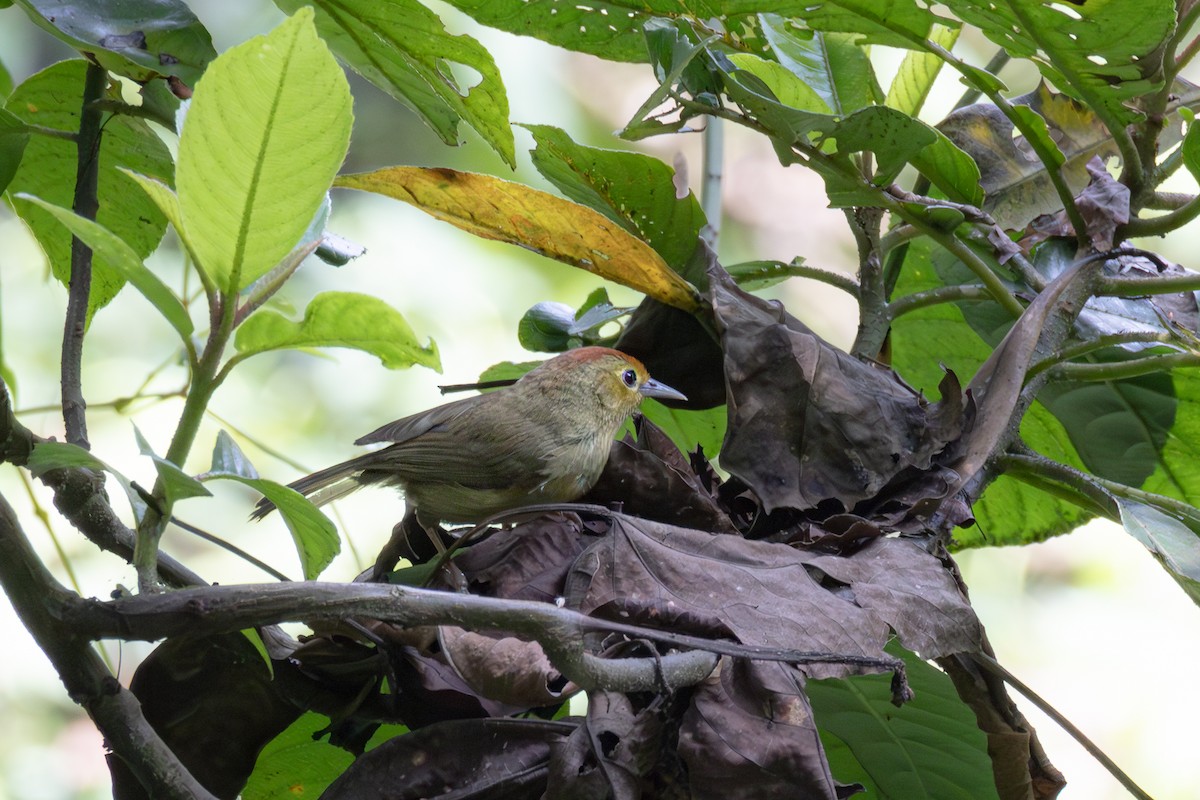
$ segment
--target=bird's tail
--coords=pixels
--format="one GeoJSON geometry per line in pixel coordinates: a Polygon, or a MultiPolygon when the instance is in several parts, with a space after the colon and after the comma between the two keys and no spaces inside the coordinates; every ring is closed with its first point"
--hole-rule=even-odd
{"type": "MultiPolygon", "coordinates": [[[[302,494],[317,506],[321,506],[350,494],[363,485],[359,478],[364,466],[357,459],[353,459],[311,474],[289,484],[288,487],[302,494]]],[[[250,519],[259,520],[277,508],[274,503],[264,497],[258,501],[250,519]]]]}

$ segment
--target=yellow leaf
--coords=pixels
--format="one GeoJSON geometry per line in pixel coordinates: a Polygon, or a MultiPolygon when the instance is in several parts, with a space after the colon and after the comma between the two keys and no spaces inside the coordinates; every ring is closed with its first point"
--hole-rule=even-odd
{"type": "Polygon", "coordinates": [[[487,175],[446,169],[397,166],[336,178],[335,186],[373,192],[412,204],[435,217],[481,237],[515,244],[629,287],[662,302],[690,312],[697,308],[697,290],[670,268],[656,251],[612,220],[589,208],[524,185],[487,175]]]}

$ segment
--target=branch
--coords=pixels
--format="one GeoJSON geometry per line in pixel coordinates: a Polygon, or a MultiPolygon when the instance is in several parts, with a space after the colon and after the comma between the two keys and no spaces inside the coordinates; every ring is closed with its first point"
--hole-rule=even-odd
{"type": "Polygon", "coordinates": [[[728,641],[712,640],[595,618],[553,604],[495,598],[374,583],[305,582],[292,584],[254,584],[190,588],[168,593],[144,594],[107,602],[78,599],[62,615],[79,635],[95,639],[108,638],[153,640],[178,635],[205,636],[284,622],[370,618],[407,627],[453,625],[475,630],[499,630],[539,642],[556,668],[582,688],[623,691],[653,691],[692,685],[708,675],[720,655],[794,663],[843,663],[870,669],[891,670],[903,679],[903,662],[886,655],[876,658],[747,646],[728,641]],[[604,659],[586,652],[585,635],[594,631],[612,632],[694,649],[654,658],[604,659]]]}
{"type": "Polygon", "coordinates": [[[1120,515],[1114,498],[1121,498],[1157,507],[1182,519],[1189,519],[1200,522],[1200,510],[1186,502],[1099,477],[1027,450],[1005,454],[999,461],[1015,477],[1026,480],[1029,475],[1039,480],[1048,480],[1060,483],[1104,506],[1109,510],[1106,516],[1115,521],[1120,521],[1120,515]]]}
{"type": "Polygon", "coordinates": [[[1200,354],[1192,353],[1175,353],[1104,363],[1062,363],[1050,368],[1051,380],[1100,381],[1120,380],[1160,372],[1165,372],[1178,367],[1200,367],[1200,354]]]}
{"type": "Polygon", "coordinates": [[[1168,333],[1160,332],[1123,332],[1103,335],[1061,348],[1046,358],[1032,365],[1027,372],[1027,378],[1052,368],[1057,365],[1099,350],[1124,344],[1150,344],[1154,343],[1171,344],[1178,342],[1178,338],[1168,333]]]}
{"type": "Polygon", "coordinates": [[[843,209],[857,245],[859,265],[859,323],[855,339],[850,351],[852,355],[872,359],[878,356],[886,340],[889,324],[884,276],[880,246],[880,233],[883,214],[883,209],[859,208],[843,209]]]}
{"type": "Polygon", "coordinates": [[[982,284],[959,284],[940,287],[904,296],[890,303],[888,310],[889,317],[893,320],[903,315],[926,307],[959,300],[978,301],[985,301],[993,299],[991,292],[982,284]]]}
{"type": "Polygon", "coordinates": [[[11,506],[0,495],[0,583],[18,615],[58,673],[70,697],[86,711],[115,755],[124,760],[150,795],[171,800],[215,800],[214,796],[195,780],[145,719],[139,701],[113,677],[87,639],[79,636],[59,612],[80,598],[62,587],[44,567],[21,530],[11,506]]]}
{"type": "MultiPolygon", "coordinates": [[[[77,237],[72,237],[68,303],[65,318],[61,357],[61,386],[62,406],[67,442],[89,449],[85,414],[86,404],[82,391],[82,352],[87,323],[92,274],[92,250],[77,237]]],[[[77,143],[77,168],[73,207],[75,213],[89,220],[95,220],[98,208],[98,183],[102,112],[92,104],[102,97],[107,83],[107,71],[90,61],[86,73],[77,143]]]]}

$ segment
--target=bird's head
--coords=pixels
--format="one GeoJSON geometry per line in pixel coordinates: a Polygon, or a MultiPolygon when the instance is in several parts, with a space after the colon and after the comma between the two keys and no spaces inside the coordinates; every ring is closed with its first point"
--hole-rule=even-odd
{"type": "Polygon", "coordinates": [[[645,397],[686,400],[686,396],[674,389],[651,378],[644,366],[638,359],[611,348],[592,346],[570,350],[548,361],[522,379],[532,380],[561,388],[578,397],[595,397],[608,413],[622,420],[638,408],[645,397]]]}

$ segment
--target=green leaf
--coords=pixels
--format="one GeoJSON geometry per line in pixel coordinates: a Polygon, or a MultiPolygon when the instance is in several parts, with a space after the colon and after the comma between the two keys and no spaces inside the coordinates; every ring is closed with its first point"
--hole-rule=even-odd
{"type": "Polygon", "coordinates": [[[728,55],[729,62],[738,69],[748,72],[761,80],[770,90],[776,101],[793,109],[832,117],[834,113],[832,106],[808,84],[806,80],[783,65],[748,53],[733,53],[728,55]]]}
{"type": "Polygon", "coordinates": [[[561,129],[543,125],[524,125],[533,136],[537,146],[531,153],[534,166],[571,200],[594,209],[618,223],[651,246],[673,268],[679,271],[695,250],[700,231],[706,221],[698,200],[685,187],[682,192],[676,187],[677,176],[674,170],[657,159],[643,154],[600,149],[577,144],[561,129]]]}
{"type": "Polygon", "coordinates": [[[885,44],[896,47],[920,47],[929,34],[933,24],[946,21],[932,13],[926,4],[908,0],[828,0],[827,2],[786,4],[787,11],[804,20],[814,30],[851,33],[857,43],[885,44]]]}
{"type": "Polygon", "coordinates": [[[872,180],[877,185],[885,185],[892,182],[904,166],[915,158],[917,154],[937,140],[935,132],[925,124],[893,109],[878,106],[861,109],[843,120],[832,135],[836,138],[838,153],[853,153],[869,151],[875,154],[878,165],[872,180]]]}
{"type": "Polygon", "coordinates": [[[533,352],[562,352],[572,347],[572,337],[570,330],[575,321],[575,310],[566,304],[546,301],[538,303],[525,312],[518,324],[517,334],[518,340],[522,347],[533,352]]]}
{"type": "MultiPolygon", "coordinates": [[[[885,101],[886,105],[910,116],[916,116],[920,111],[944,63],[942,58],[931,52],[914,51],[906,54],[888,91],[885,101]]],[[[961,29],[935,25],[930,32],[929,39],[947,51],[951,50],[958,37],[961,29]]]]}
{"type": "Polygon", "coordinates": [[[777,14],[760,14],[759,19],[763,34],[779,64],[798,78],[800,82],[818,96],[826,108],[836,114],[843,115],[877,103],[882,95],[867,50],[855,44],[850,35],[806,30],[777,14]]]}
{"type": "Polygon", "coordinates": [[[198,480],[187,474],[177,465],[157,455],[135,424],[134,428],[135,438],[141,453],[152,458],[168,504],[172,505],[181,500],[199,496],[212,496],[210,492],[198,480]]]}
{"type": "Polygon", "coordinates": [[[1181,152],[1184,163],[1188,170],[1196,180],[1200,181],[1200,129],[1194,119],[1189,124],[1181,148],[1181,152]]]}
{"type": "Polygon", "coordinates": [[[1117,498],[1122,523],[1126,531],[1143,544],[1178,583],[1194,602],[1200,604],[1200,518],[1182,521],[1153,506],[1117,498]]]}
{"type": "Polygon", "coordinates": [[[1175,26],[1176,10],[1174,0],[1111,0],[1080,4],[1052,3],[1032,3],[1025,0],[996,0],[984,4],[970,0],[947,0],[946,5],[962,20],[980,28],[985,35],[1014,57],[1030,59],[1055,86],[1077,97],[1120,128],[1142,117],[1130,107],[1130,100],[1161,88],[1161,45],[1175,26]]]}
{"type": "Polygon", "coordinates": [[[683,453],[692,453],[699,444],[707,458],[714,459],[719,454],[726,432],[728,412],[724,405],[704,410],[690,410],[670,408],[654,400],[647,400],[641,407],[642,414],[654,424],[665,432],[683,453]]]}
{"type": "Polygon", "coordinates": [[[198,265],[198,260],[187,233],[183,226],[178,196],[169,186],[154,178],[129,170],[122,169],[121,172],[134,180],[167,220],[171,223],[193,262],[193,265],[198,265]]]}
{"type": "Polygon", "coordinates": [[[379,88],[414,109],[448,145],[462,144],[457,125],[461,119],[471,125],[510,167],[515,167],[514,137],[508,121],[508,101],[500,74],[488,49],[469,36],[448,34],[438,16],[415,0],[391,0],[385,4],[372,0],[276,0],[276,4],[290,13],[309,5],[316,8],[316,28],[336,55],[379,88]],[[463,68],[472,79],[451,73],[454,66],[463,68]]]}
{"type": "Polygon", "coordinates": [[[629,62],[643,62],[647,60],[646,46],[642,31],[643,25],[655,15],[645,4],[599,0],[576,4],[565,4],[556,0],[448,0],[448,4],[468,14],[481,24],[514,34],[532,36],[557,46],[602,57],[607,60],[629,62]]]}
{"type": "Polygon", "coordinates": [[[440,360],[436,346],[432,341],[422,347],[407,322],[400,313],[379,299],[368,295],[342,292],[324,292],[313,298],[306,310],[303,320],[295,322],[274,311],[262,310],[254,314],[238,328],[234,344],[238,352],[247,356],[275,349],[322,347],[344,347],[363,351],[379,357],[385,368],[396,369],[417,365],[425,366],[440,372],[440,360]]]}
{"type": "MultiPolygon", "coordinates": [[[[5,65],[0,60],[0,101],[6,100],[13,89],[14,83],[11,74],[5,65]]],[[[0,7],[4,7],[1,2],[0,7]]]]}
{"type": "Polygon", "coordinates": [[[352,116],[350,92],[343,73],[313,27],[313,10],[302,9],[271,32],[228,50],[212,63],[196,87],[179,144],[177,184],[182,225],[207,276],[223,291],[240,291],[272,268],[296,246],[322,201],[347,151],[352,116]]]}
{"type": "Polygon", "coordinates": [[[623,139],[636,140],[663,133],[684,130],[687,120],[682,114],[678,120],[665,122],[659,119],[660,106],[669,101],[677,83],[688,91],[701,96],[707,91],[710,102],[715,103],[716,97],[712,90],[718,89],[702,57],[710,43],[718,39],[713,33],[701,39],[688,24],[655,18],[645,22],[644,31],[651,62],[660,85],[634,114],[631,120],[619,134],[623,139]]]}
{"type": "Polygon", "coordinates": [[[509,362],[505,361],[495,364],[485,369],[478,378],[480,383],[499,381],[515,381],[519,379],[525,374],[540,365],[544,361],[509,362]]]}
{"type": "Polygon", "coordinates": [[[78,446],[64,442],[44,441],[36,444],[30,454],[26,465],[36,479],[49,471],[59,469],[83,468],[98,471],[108,471],[107,465],[88,451],[78,446]]]}
{"type": "Polygon", "coordinates": [[[260,657],[266,668],[271,679],[274,679],[274,666],[265,643],[257,630],[253,628],[242,629],[241,632],[253,647],[260,657]]]}
{"type": "Polygon", "coordinates": [[[71,211],[26,194],[18,194],[14,197],[25,203],[32,203],[48,212],[72,233],[91,248],[97,257],[103,258],[113,271],[137,288],[179,334],[181,339],[186,343],[194,330],[193,323],[181,302],[167,286],[152,272],[148,269],[135,251],[118,237],[97,223],[77,215],[71,211]]]}
{"type": "Polygon", "coordinates": [[[29,134],[24,123],[17,117],[6,110],[0,108],[0,193],[3,193],[17,172],[24,153],[29,140],[29,134]]]}
{"type": "Polygon", "coordinates": [[[1186,501],[1194,506],[1200,506],[1200,378],[1194,369],[1175,369],[1169,376],[1176,406],[1174,421],[1162,442],[1158,462],[1154,471],[1142,484],[1142,489],[1186,501]]]}
{"type": "Polygon", "coordinates": [[[216,54],[209,33],[185,4],[179,0],[89,0],[83,3],[66,0],[16,0],[35,23],[75,49],[93,55],[104,68],[142,84],[160,75],[177,76],[189,85],[193,85],[216,54]]]}
{"type": "Polygon", "coordinates": [[[938,130],[932,129],[936,136],[936,140],[911,157],[911,164],[926,177],[952,201],[977,206],[984,204],[985,195],[980,183],[980,169],[974,159],[938,130]]]}
{"type": "Polygon", "coordinates": [[[252,479],[258,479],[260,475],[230,435],[224,430],[220,430],[217,435],[212,457],[210,473],[222,473],[252,479]]]}
{"type": "MultiPolygon", "coordinates": [[[[347,750],[330,744],[323,739],[331,720],[314,712],[307,712],[263,748],[259,755],[246,786],[239,796],[244,800],[316,800],[328,786],[350,766],[354,758],[347,750]]],[[[380,725],[365,746],[368,751],[394,737],[409,732],[406,727],[398,725],[380,725]]]]}
{"type": "Polygon", "coordinates": [[[36,444],[28,459],[26,466],[36,478],[51,470],[82,468],[111,474],[123,488],[130,503],[135,520],[139,521],[144,517],[147,507],[139,492],[133,486],[129,479],[83,448],[64,442],[43,441],[36,444]]]}
{"type": "Polygon", "coordinates": [[[273,481],[259,478],[249,478],[240,474],[212,471],[205,478],[234,480],[257,491],[275,505],[291,535],[296,547],[305,580],[315,580],[340,552],[340,540],[335,526],[315,505],[293,489],[273,481]]]}
{"type": "MultiPolygon", "coordinates": [[[[139,191],[122,167],[170,183],[173,165],[169,150],[146,123],[126,115],[110,117],[104,123],[100,155],[97,222],[127,244],[141,261],[157,247],[167,223],[155,205],[139,191]]],[[[26,123],[67,131],[77,131],[86,64],[80,60],[62,61],[30,77],[13,91],[6,109],[26,123]]],[[[32,136],[19,167],[8,188],[11,194],[26,193],[63,208],[72,207],[78,154],[72,142],[45,136],[32,136]]],[[[16,210],[27,223],[48,258],[53,275],[65,285],[69,284],[71,235],[48,211],[28,204],[16,210]]],[[[94,259],[89,316],[115,296],[125,283],[120,273],[102,257],[94,259]]]]}
{"type": "Polygon", "coordinates": [[[325,741],[315,740],[313,736],[328,726],[330,720],[313,712],[308,712],[265,746],[259,754],[252,773],[240,796],[245,800],[279,800],[286,797],[299,798],[317,798],[355,759],[350,753],[325,741]]]}
{"type": "Polygon", "coordinates": [[[834,757],[842,764],[848,763],[838,754],[848,752],[866,774],[869,796],[881,800],[994,800],[998,797],[985,735],[977,726],[973,713],[961,701],[948,676],[909,652],[891,643],[886,651],[903,658],[915,699],[898,708],[891,704],[891,675],[870,675],[839,679],[808,681],[806,689],[823,742],[833,739],[843,747],[831,747],[831,765],[838,780],[862,780],[863,774],[848,774],[838,770],[834,757]]]}

